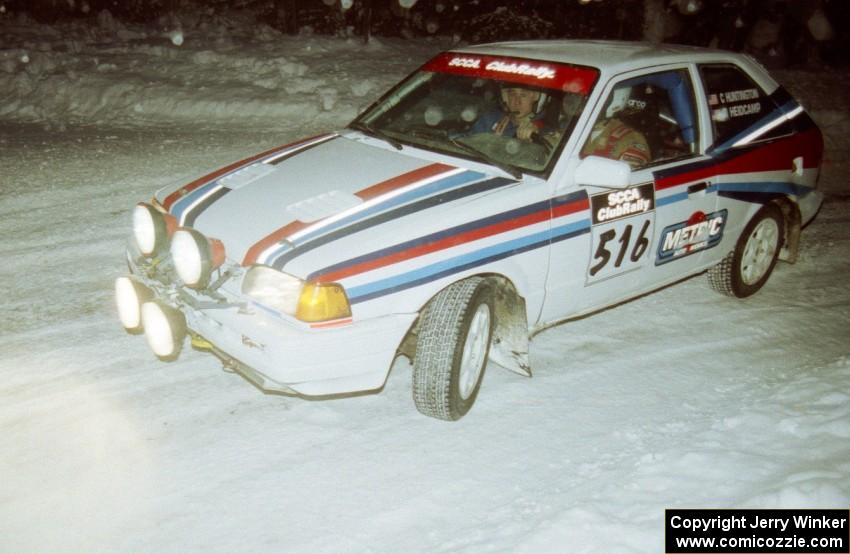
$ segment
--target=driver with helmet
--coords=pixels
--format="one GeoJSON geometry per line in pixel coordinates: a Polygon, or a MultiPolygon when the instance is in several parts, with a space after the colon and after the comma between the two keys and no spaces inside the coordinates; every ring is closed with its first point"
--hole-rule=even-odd
{"type": "Polygon", "coordinates": [[[640,100],[630,98],[631,89],[627,86],[619,89],[614,90],[611,101],[604,114],[593,126],[589,139],[580,152],[582,158],[591,155],[599,156],[626,162],[634,169],[644,166],[652,160],[648,142],[642,133],[625,123],[623,119],[628,117],[630,113],[640,111],[643,107],[640,100]]]}
{"type": "Polygon", "coordinates": [[[489,112],[481,116],[474,124],[470,130],[471,134],[486,133],[493,133],[508,137],[514,137],[524,141],[532,141],[532,134],[539,133],[543,128],[544,124],[542,120],[537,118],[537,114],[546,100],[546,95],[537,90],[510,84],[502,87],[500,92],[502,111],[489,112]]]}

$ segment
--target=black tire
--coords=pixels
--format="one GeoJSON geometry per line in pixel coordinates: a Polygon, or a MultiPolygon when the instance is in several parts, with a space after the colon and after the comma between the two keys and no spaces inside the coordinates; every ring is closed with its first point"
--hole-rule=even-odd
{"type": "Polygon", "coordinates": [[[494,311],[492,287],[482,278],[474,277],[451,285],[436,295],[420,315],[419,331],[413,367],[413,378],[412,389],[414,402],[418,410],[427,416],[450,421],[458,420],[466,414],[474,403],[482,381],[492,337],[494,311]],[[475,325],[469,351],[471,358],[464,366],[464,352],[473,324],[475,325]]]}
{"type": "Polygon", "coordinates": [[[766,283],[776,264],[784,239],[784,220],[780,210],[775,204],[768,204],[758,211],[746,226],[737,243],[734,251],[729,253],[721,262],[708,270],[709,285],[716,291],[731,297],[743,298],[753,295],[766,283]],[[754,259],[760,260],[755,264],[754,259]]]}

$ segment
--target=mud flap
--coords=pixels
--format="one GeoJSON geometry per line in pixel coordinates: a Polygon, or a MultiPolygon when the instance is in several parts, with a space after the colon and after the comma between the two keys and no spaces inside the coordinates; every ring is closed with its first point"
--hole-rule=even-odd
{"type": "Polygon", "coordinates": [[[496,295],[496,311],[495,326],[489,354],[489,359],[504,368],[520,375],[531,377],[532,373],[529,358],[529,336],[527,324],[525,301],[509,286],[499,282],[495,285],[496,295]]]}

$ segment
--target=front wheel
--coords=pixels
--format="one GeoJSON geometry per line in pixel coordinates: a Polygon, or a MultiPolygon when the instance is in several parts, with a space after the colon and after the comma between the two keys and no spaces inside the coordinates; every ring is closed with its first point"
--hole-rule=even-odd
{"type": "Polygon", "coordinates": [[[413,396],[415,405],[420,412],[428,416],[451,421],[459,419],[467,413],[476,399],[487,361],[492,334],[494,313],[492,287],[482,278],[474,277],[451,285],[436,295],[423,311],[421,315],[417,345],[413,366],[413,396]]]}
{"type": "Polygon", "coordinates": [[[740,237],[735,249],[718,264],[708,271],[709,284],[717,291],[730,296],[741,298],[747,297],[758,291],[767,281],[775,266],[783,241],[784,233],[783,216],[778,207],[772,204],[767,204],[749,222],[740,237]]]}

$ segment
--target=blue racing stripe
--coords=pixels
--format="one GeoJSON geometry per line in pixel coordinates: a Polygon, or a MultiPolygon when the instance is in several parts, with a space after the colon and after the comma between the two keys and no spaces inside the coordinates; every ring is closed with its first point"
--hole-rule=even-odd
{"type": "MultiPolygon", "coordinates": [[[[236,173],[253,164],[264,163],[268,160],[274,160],[271,165],[275,165],[294,155],[325,143],[339,135],[332,134],[303,141],[277,152],[273,152],[261,159],[244,163],[230,171],[215,178],[180,198],[172,205],[169,211],[180,221],[184,213],[197,199],[205,195],[223,179],[236,173]]],[[[192,220],[196,219],[199,214],[193,214],[192,220]]],[[[205,208],[210,205],[205,203],[205,208]]]]}
{"type": "Polygon", "coordinates": [[[281,250],[274,251],[273,256],[265,256],[265,263],[280,270],[291,260],[296,257],[346,235],[350,235],[411,214],[477,194],[516,184],[517,182],[505,178],[495,177],[450,190],[415,201],[375,215],[370,218],[355,222],[348,226],[320,236],[313,240],[287,251],[281,250]]]}
{"type": "Polygon", "coordinates": [[[395,276],[352,288],[348,290],[350,302],[354,304],[410,288],[476,267],[532,250],[590,232],[590,219],[580,221],[515,239],[462,255],[438,262],[395,276]]]}
{"type": "MultiPolygon", "coordinates": [[[[741,182],[737,183],[719,183],[713,184],[706,189],[706,193],[747,193],[792,195],[802,197],[810,193],[813,189],[809,187],[783,182],[741,182]]],[[[659,207],[687,200],[690,195],[685,191],[660,198],[656,198],[656,205],[659,207]]]]}
{"type": "Polygon", "coordinates": [[[414,239],[334,264],[311,273],[306,280],[312,280],[322,275],[335,272],[347,267],[382,258],[423,245],[433,243],[455,235],[459,235],[474,230],[490,226],[538,212],[550,210],[552,205],[560,206],[586,200],[587,196],[585,190],[548,200],[539,202],[490,216],[414,239]]]}
{"type": "MultiPolygon", "coordinates": [[[[358,212],[329,225],[323,226],[312,232],[305,234],[292,242],[296,246],[303,244],[318,236],[331,232],[360,220],[365,219],[377,213],[426,196],[477,180],[484,178],[485,174],[469,170],[435,181],[425,186],[420,187],[378,203],[373,207],[358,212]]],[[[274,253],[269,257],[275,257],[274,253]]]]}
{"type": "Polygon", "coordinates": [[[674,194],[661,198],[656,198],[656,206],[659,207],[667,205],[681,201],[687,200],[689,196],[687,190],[679,193],[674,194]]]}
{"type": "Polygon", "coordinates": [[[718,192],[736,192],[759,193],[779,194],[799,196],[805,196],[814,189],[806,186],[796,185],[785,182],[741,182],[737,183],[717,183],[718,192]]]}
{"type": "Polygon", "coordinates": [[[184,212],[198,199],[209,193],[209,191],[217,185],[217,179],[216,179],[196,189],[175,202],[170,211],[177,219],[179,221],[181,220],[184,212]]]}
{"type": "Polygon", "coordinates": [[[346,267],[378,259],[426,244],[434,243],[454,235],[458,235],[476,229],[490,226],[498,223],[544,210],[549,211],[550,207],[550,201],[544,201],[484,218],[424,236],[354,258],[329,266],[311,274],[307,278],[308,282],[320,275],[330,273],[346,267]]]}

